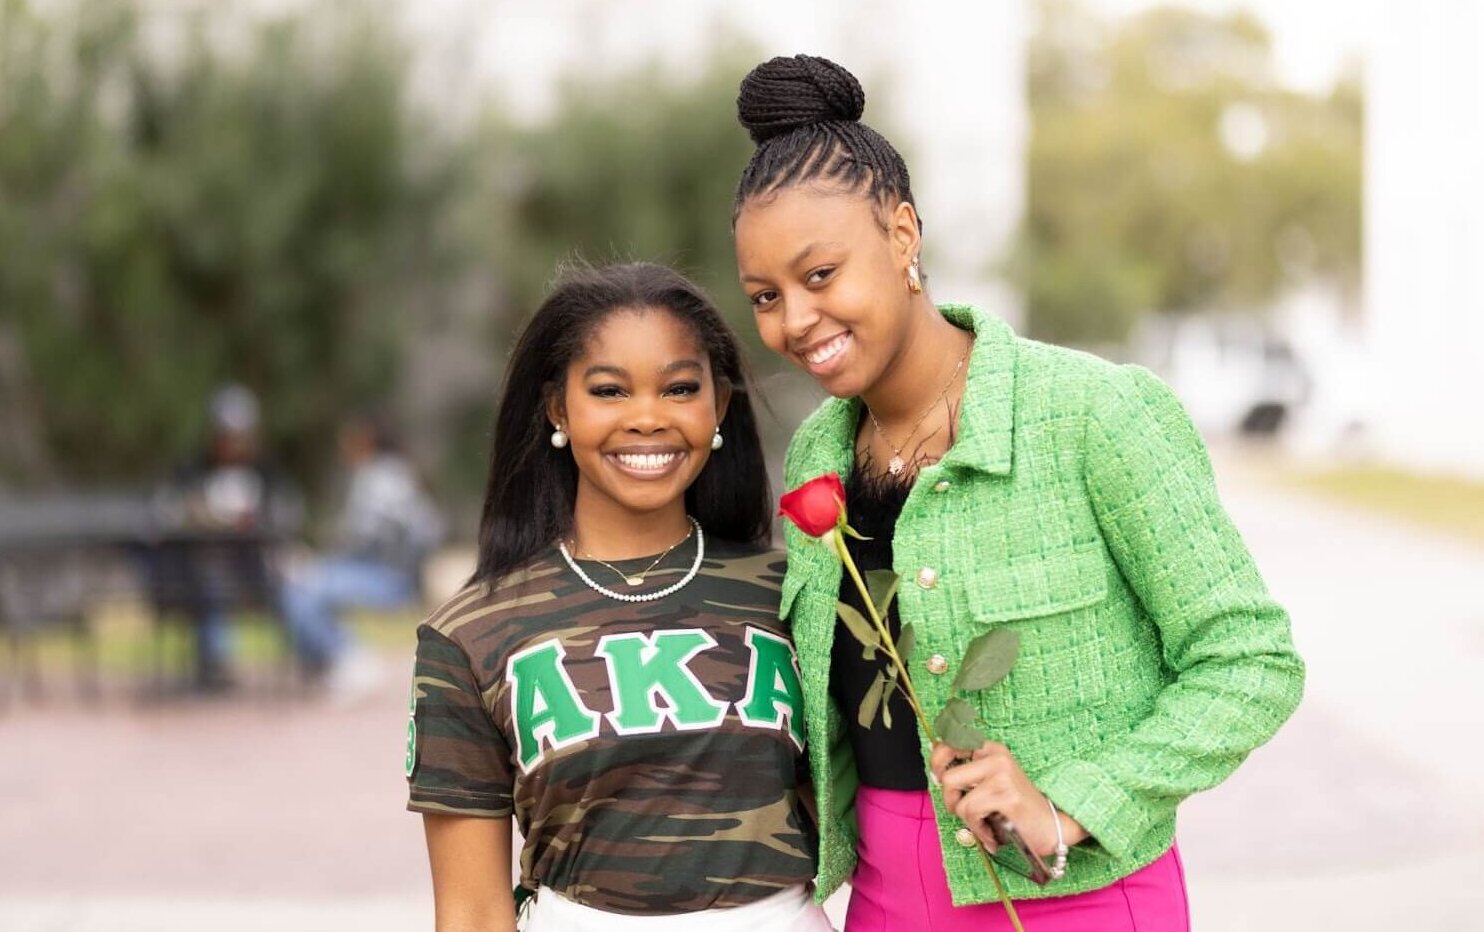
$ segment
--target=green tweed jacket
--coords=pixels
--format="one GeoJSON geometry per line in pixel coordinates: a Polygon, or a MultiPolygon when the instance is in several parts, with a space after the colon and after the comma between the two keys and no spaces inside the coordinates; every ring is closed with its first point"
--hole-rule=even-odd
{"type": "MultiPolygon", "coordinates": [[[[971,696],[992,738],[1007,744],[1034,784],[1093,836],[1071,852],[1066,878],[1043,888],[1002,870],[1014,899],[1062,895],[1103,887],[1157,859],[1171,845],[1178,802],[1221,781],[1292,714],[1302,693],[1303,663],[1293,650],[1287,613],[1271,599],[1241,539],[1219,502],[1204,445],[1171,391],[1146,370],[1019,338],[1007,325],[970,306],[944,305],[947,319],[976,333],[955,444],[940,462],[922,469],[895,528],[893,565],[902,578],[898,610],[918,631],[910,672],[930,715],[948,702],[954,667],[972,638],[1002,625],[1020,632],[1020,658],[1004,682],[971,696]]],[[[848,879],[855,862],[855,768],[843,724],[828,687],[841,564],[835,554],[790,525],[781,614],[790,616],[802,671],[811,765],[822,825],[817,896],[822,900],[848,879]]],[[[854,399],[829,399],[794,434],[785,464],[788,488],[828,471],[850,474],[860,403],[854,399]]],[[[955,840],[960,824],[933,789],[944,862],[956,905],[994,900],[995,891],[975,851],[955,840]]]]}

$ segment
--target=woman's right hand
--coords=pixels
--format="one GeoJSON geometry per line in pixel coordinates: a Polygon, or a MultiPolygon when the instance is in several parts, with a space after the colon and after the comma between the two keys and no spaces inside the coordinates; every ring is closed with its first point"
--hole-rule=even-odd
{"type": "MultiPolygon", "coordinates": [[[[1048,800],[1026,775],[1009,749],[1002,744],[987,742],[965,760],[964,753],[940,742],[934,749],[930,761],[932,772],[942,787],[944,804],[974,832],[992,853],[998,847],[986,819],[992,813],[1000,813],[1015,824],[1028,845],[1037,853],[1046,856],[1056,851],[1058,832],[1048,800]]],[[[1088,832],[1070,816],[1057,810],[1055,817],[1061,822],[1060,836],[1069,847],[1088,837],[1088,832]]]]}

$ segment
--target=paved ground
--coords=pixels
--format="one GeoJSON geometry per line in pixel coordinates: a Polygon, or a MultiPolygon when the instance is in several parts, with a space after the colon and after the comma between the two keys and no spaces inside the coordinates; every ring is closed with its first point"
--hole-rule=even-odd
{"type": "MultiPolygon", "coordinates": [[[[1180,830],[1198,931],[1484,929],[1484,765],[1484,550],[1267,488],[1232,462],[1223,466],[1224,494],[1276,592],[1293,609],[1300,648],[1311,665],[1309,692],[1295,721],[1227,784],[1186,804],[1180,830]]],[[[66,707],[19,707],[0,717],[0,925],[4,932],[170,932],[208,928],[221,932],[374,932],[432,927],[419,820],[402,812],[405,675],[410,666],[411,632],[405,650],[387,657],[386,686],[354,709],[299,702],[209,704],[101,713],[66,707]]]]}
{"type": "Polygon", "coordinates": [[[1484,733],[1484,549],[1263,486],[1235,467],[1223,469],[1223,494],[1275,592],[1292,612],[1299,647],[1309,664],[1308,695],[1292,723],[1227,783],[1182,809],[1181,837],[1191,881],[1197,930],[1317,929],[1484,929],[1484,888],[1474,879],[1484,873],[1484,752],[1478,740],[1484,733]]]}

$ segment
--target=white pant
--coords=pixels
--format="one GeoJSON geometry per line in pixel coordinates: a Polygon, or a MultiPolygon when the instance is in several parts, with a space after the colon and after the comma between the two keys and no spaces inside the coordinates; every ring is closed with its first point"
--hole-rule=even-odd
{"type": "Polygon", "coordinates": [[[835,932],[821,907],[813,902],[805,886],[794,886],[757,902],[742,906],[668,915],[629,915],[605,911],[575,903],[546,888],[541,889],[532,904],[522,928],[530,932],[835,932]]]}

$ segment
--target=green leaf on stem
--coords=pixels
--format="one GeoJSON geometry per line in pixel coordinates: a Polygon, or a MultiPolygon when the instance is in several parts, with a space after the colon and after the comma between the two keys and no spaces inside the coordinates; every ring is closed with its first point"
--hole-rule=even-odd
{"type": "Polygon", "coordinates": [[[841,530],[846,534],[859,540],[866,541],[872,540],[872,538],[861,534],[847,524],[841,526],[841,530]]]}
{"type": "Polygon", "coordinates": [[[952,685],[955,690],[980,690],[990,688],[1005,678],[1012,668],[1018,655],[1019,634],[1012,630],[1001,628],[991,631],[975,639],[969,644],[952,685]]]}
{"type": "Polygon", "coordinates": [[[890,684],[884,671],[879,673],[866,692],[859,707],[858,714],[858,723],[863,728],[871,728],[879,708],[884,708],[884,700],[890,687],[890,684]]]}
{"type": "Polygon", "coordinates": [[[864,575],[871,598],[873,604],[876,608],[879,616],[885,619],[890,605],[896,593],[901,578],[894,571],[887,569],[868,570],[864,575]]]}
{"type": "Polygon", "coordinates": [[[904,663],[909,662],[915,644],[916,636],[915,628],[911,622],[903,623],[895,642],[898,654],[904,663]]]}
{"type": "Polygon", "coordinates": [[[883,724],[889,730],[892,726],[892,720],[889,701],[894,691],[902,691],[905,698],[906,694],[899,681],[899,670],[893,662],[888,669],[883,671],[881,676],[886,680],[881,703],[881,709],[883,724]]]}
{"type": "Polygon", "coordinates": [[[876,651],[880,646],[880,634],[874,625],[858,610],[843,601],[838,601],[837,612],[851,633],[863,646],[863,659],[869,660],[874,659],[876,651]]]}
{"type": "Polygon", "coordinates": [[[988,739],[976,725],[977,714],[972,705],[960,698],[950,700],[934,721],[934,726],[939,738],[954,749],[967,752],[977,749],[985,743],[988,739]]]}

